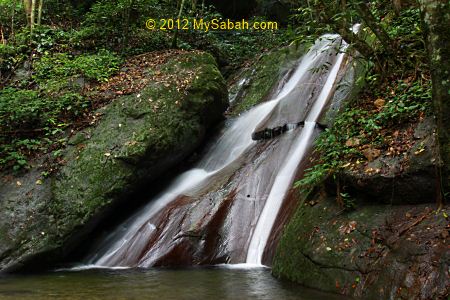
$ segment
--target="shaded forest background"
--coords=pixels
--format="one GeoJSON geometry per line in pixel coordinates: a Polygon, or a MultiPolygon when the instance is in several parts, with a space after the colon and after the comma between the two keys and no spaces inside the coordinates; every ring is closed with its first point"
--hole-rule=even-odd
{"type": "MultiPolygon", "coordinates": [[[[32,167],[31,161],[42,154],[51,153],[55,162],[48,167],[49,174],[57,169],[59,156],[67,141],[67,134],[90,124],[93,112],[116,96],[106,93],[111,80],[132,57],[149,52],[166,51],[170,49],[199,50],[210,52],[216,59],[225,77],[231,80],[236,71],[255,62],[255,56],[275,48],[295,43],[310,43],[323,33],[337,32],[351,45],[349,51],[358,50],[369,71],[364,79],[368,87],[358,101],[348,108],[338,121],[348,132],[343,135],[336,129],[329,129],[317,143],[322,158],[299,185],[312,186],[331,173],[336,173],[345,164],[365,157],[358,144],[347,142],[352,139],[398,156],[407,143],[407,138],[399,141],[386,139],[387,135],[429,116],[435,116],[440,149],[441,196],[437,201],[441,203],[449,182],[447,168],[450,164],[449,123],[449,68],[450,4],[446,0],[432,1],[393,0],[359,1],[355,0],[331,1],[324,0],[294,1],[281,0],[227,1],[190,1],[124,0],[114,1],[0,0],[0,148],[0,169],[19,173],[32,167]],[[178,18],[226,18],[255,20],[274,20],[283,25],[279,31],[222,32],[176,31],[150,31],[145,28],[147,18],[178,18]],[[352,29],[352,24],[362,23],[362,28],[357,34],[352,29]]],[[[133,91],[124,88],[116,94],[126,94],[133,91]]]]}

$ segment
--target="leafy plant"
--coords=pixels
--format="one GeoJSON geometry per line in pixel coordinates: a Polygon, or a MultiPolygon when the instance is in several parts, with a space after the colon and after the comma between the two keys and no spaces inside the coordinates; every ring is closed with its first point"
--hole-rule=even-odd
{"type": "MultiPolygon", "coordinates": [[[[331,175],[339,176],[339,173],[349,162],[365,158],[355,144],[370,144],[376,146],[383,145],[383,136],[380,132],[385,128],[402,126],[401,124],[415,120],[420,116],[429,112],[431,99],[431,87],[427,81],[423,82],[417,80],[407,83],[403,80],[399,80],[387,86],[383,93],[379,93],[378,97],[383,98],[385,104],[378,110],[351,106],[337,116],[332,127],[327,129],[321,134],[316,142],[315,150],[319,158],[314,166],[306,170],[305,176],[295,183],[295,187],[307,192],[320,183],[327,177],[331,175]]],[[[341,195],[345,204],[345,197],[341,195]]]]}
{"type": "Polygon", "coordinates": [[[74,57],[66,53],[56,53],[52,55],[45,55],[33,65],[35,71],[34,78],[39,82],[54,78],[58,78],[72,76],[77,74],[96,81],[105,81],[112,75],[118,71],[121,61],[121,59],[112,52],[105,50],[101,50],[95,54],[85,54],[74,57]]]}

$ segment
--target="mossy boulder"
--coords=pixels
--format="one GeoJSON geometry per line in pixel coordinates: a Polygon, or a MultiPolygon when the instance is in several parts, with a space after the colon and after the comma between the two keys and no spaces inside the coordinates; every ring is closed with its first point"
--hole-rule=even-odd
{"type": "Polygon", "coordinates": [[[25,174],[18,176],[2,174],[0,190],[0,270],[11,270],[47,266],[68,254],[118,203],[133,200],[127,196],[148,185],[187,158],[203,140],[208,129],[221,120],[228,103],[226,86],[214,60],[209,54],[197,52],[185,52],[174,57],[164,64],[146,69],[148,75],[161,79],[152,81],[138,93],[117,98],[96,112],[95,124],[73,135],[60,158],[62,165],[56,173],[46,178],[42,176],[43,169],[38,165],[25,174]]]}
{"type": "Polygon", "coordinates": [[[278,247],[273,266],[273,274],[277,277],[288,279],[309,287],[365,299],[444,299],[449,284],[448,269],[450,258],[448,251],[448,207],[441,210],[433,210],[433,205],[403,205],[393,206],[364,203],[352,212],[343,211],[337,204],[335,197],[328,196],[323,191],[301,202],[296,212],[285,230],[278,247]]]}
{"type": "Polygon", "coordinates": [[[299,193],[297,197],[297,208],[284,231],[277,249],[273,264],[273,272],[275,276],[288,279],[312,288],[368,299],[444,299],[449,285],[448,268],[450,257],[448,253],[449,236],[448,219],[448,206],[435,210],[437,197],[436,156],[436,147],[433,120],[426,118],[416,126],[413,134],[415,143],[402,157],[394,157],[384,154],[369,162],[366,168],[352,170],[343,169],[339,176],[340,189],[345,188],[344,202],[355,206],[353,210],[344,209],[337,204],[337,186],[335,178],[331,176],[307,195],[299,193]],[[366,170],[378,170],[370,173],[366,170]]]}

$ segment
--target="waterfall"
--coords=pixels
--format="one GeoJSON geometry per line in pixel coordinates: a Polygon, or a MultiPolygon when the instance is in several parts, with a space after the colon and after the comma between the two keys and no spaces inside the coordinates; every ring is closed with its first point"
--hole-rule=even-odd
{"type": "Polygon", "coordinates": [[[328,100],[332,94],[334,84],[340,67],[344,57],[344,53],[340,53],[330,72],[325,84],[318,98],[314,104],[312,110],[308,113],[303,131],[298,137],[294,144],[293,149],[289,152],[288,157],[276,178],[258,222],[253,234],[251,242],[247,254],[246,263],[251,264],[262,264],[262,256],[270,234],[283,200],[289,189],[292,185],[297,168],[304,157],[308,146],[311,145],[314,128],[322,110],[328,100]]]}
{"type": "Polygon", "coordinates": [[[344,57],[343,53],[335,54],[343,47],[339,35],[323,35],[299,61],[294,72],[274,98],[253,108],[230,122],[221,135],[217,137],[194,168],[180,175],[159,195],[137,213],[132,216],[101,242],[86,262],[96,266],[119,267],[148,267],[156,265],[210,264],[215,263],[236,263],[261,264],[264,251],[279,210],[287,192],[291,187],[298,168],[318,132],[315,124],[334,91],[336,78],[344,57]],[[293,128],[273,141],[256,142],[251,139],[252,133],[262,128],[271,128],[285,124],[292,124],[305,121],[304,128],[293,128]]]}

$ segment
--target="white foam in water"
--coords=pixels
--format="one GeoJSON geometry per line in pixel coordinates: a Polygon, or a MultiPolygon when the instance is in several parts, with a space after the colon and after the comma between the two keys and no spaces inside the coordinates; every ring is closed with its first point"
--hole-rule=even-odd
{"type": "Polygon", "coordinates": [[[119,267],[103,266],[92,264],[88,264],[90,265],[81,265],[70,268],[66,268],[56,269],[55,272],[62,272],[73,271],[75,272],[80,271],[93,270],[97,269],[102,270],[102,269],[109,270],[124,270],[132,268],[130,267],[119,267]]]}
{"type": "Polygon", "coordinates": [[[269,268],[269,267],[259,264],[239,263],[241,264],[218,264],[213,266],[216,267],[225,269],[240,270],[246,270],[261,269],[265,269],[269,268]]]}

